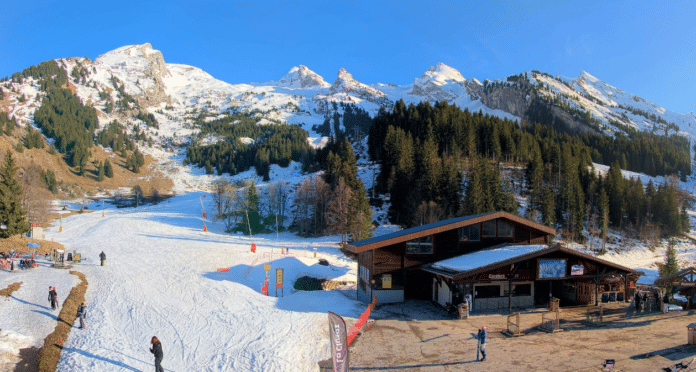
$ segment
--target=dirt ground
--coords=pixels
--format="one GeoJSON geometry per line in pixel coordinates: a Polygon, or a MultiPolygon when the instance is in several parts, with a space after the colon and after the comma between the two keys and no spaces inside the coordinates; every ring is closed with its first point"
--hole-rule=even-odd
{"type": "Polygon", "coordinates": [[[472,315],[468,320],[455,320],[429,302],[408,302],[403,304],[378,307],[374,314],[375,321],[370,329],[356,339],[350,350],[350,371],[422,371],[435,372],[470,371],[607,371],[601,366],[608,358],[616,361],[614,371],[660,371],[681,361],[690,362],[696,355],[696,345],[687,345],[687,325],[696,322],[696,311],[674,311],[667,314],[643,311],[637,313],[629,303],[607,305],[604,325],[596,327],[585,324],[587,307],[560,309],[560,332],[546,333],[535,328],[541,323],[543,309],[520,313],[520,323],[524,336],[508,337],[501,333],[507,326],[507,315],[472,315]],[[484,325],[488,327],[487,360],[482,362],[476,362],[477,330],[484,325]]]}

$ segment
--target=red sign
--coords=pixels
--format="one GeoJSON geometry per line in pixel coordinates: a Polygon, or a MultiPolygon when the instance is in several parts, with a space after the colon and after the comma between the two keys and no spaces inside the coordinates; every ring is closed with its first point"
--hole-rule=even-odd
{"type": "Polygon", "coordinates": [[[251,251],[252,253],[256,253],[256,245],[257,244],[253,243],[251,245],[251,251]]]}
{"type": "Polygon", "coordinates": [[[368,306],[365,312],[360,316],[358,320],[354,325],[349,328],[347,338],[347,342],[349,346],[355,338],[367,322],[371,312],[376,305],[377,301],[377,296],[375,296],[372,301],[368,306]]]}
{"type": "Polygon", "coordinates": [[[263,294],[267,296],[269,295],[269,279],[267,276],[264,281],[264,285],[261,288],[262,295],[263,294]]]}

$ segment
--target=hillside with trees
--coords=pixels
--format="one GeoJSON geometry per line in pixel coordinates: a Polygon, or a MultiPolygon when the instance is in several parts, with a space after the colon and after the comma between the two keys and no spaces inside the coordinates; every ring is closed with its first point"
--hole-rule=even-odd
{"type": "Polygon", "coordinates": [[[676,182],[643,186],[638,179],[624,179],[620,173],[620,164],[615,162],[605,177],[592,170],[593,161],[601,161],[602,155],[595,146],[603,146],[608,153],[625,151],[628,157],[638,151],[648,158],[659,159],[672,170],[682,167],[683,153],[688,157],[688,148],[663,145],[666,149],[650,146],[640,147],[641,141],[627,143],[623,138],[593,143],[591,137],[558,133],[551,127],[538,124],[520,126],[513,121],[460,109],[445,102],[439,102],[432,106],[428,102],[407,106],[399,100],[391,113],[381,109],[370,130],[369,155],[382,167],[376,184],[377,192],[388,195],[390,202],[389,215],[392,222],[408,227],[450,217],[502,210],[516,213],[518,209],[514,191],[519,188],[527,199],[526,216],[550,226],[558,226],[570,240],[583,241],[586,232],[593,233],[609,226],[636,234],[675,235],[688,228],[685,209],[690,202],[685,193],[680,191],[676,182]],[[503,168],[524,168],[524,188],[514,184],[516,178],[500,174],[503,168]],[[680,156],[665,155],[672,151],[680,156]]]}

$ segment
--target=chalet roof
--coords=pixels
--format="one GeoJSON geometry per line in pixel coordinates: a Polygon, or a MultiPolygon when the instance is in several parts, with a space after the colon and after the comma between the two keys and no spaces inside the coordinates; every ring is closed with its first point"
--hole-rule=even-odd
{"type": "Polygon", "coordinates": [[[542,245],[515,245],[505,244],[429,264],[422,266],[423,270],[443,276],[455,279],[462,279],[466,277],[542,256],[546,254],[559,251],[573,255],[639,276],[641,273],[629,268],[562,246],[558,244],[552,246],[542,245]]]}
{"type": "Polygon", "coordinates": [[[662,286],[667,285],[667,286],[672,285],[673,282],[692,283],[696,282],[696,268],[692,267],[689,267],[678,272],[670,276],[663,278],[655,280],[654,284],[658,286],[662,286]]]}
{"type": "Polygon", "coordinates": [[[530,228],[549,235],[555,235],[554,229],[507,212],[498,211],[449,219],[407,229],[396,232],[375,237],[352,243],[346,245],[346,249],[354,253],[358,253],[379,248],[446,231],[482,222],[501,218],[527,226],[530,228]]]}

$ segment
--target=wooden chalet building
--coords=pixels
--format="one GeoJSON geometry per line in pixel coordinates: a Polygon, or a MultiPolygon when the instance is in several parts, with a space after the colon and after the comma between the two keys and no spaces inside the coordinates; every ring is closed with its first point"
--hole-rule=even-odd
{"type": "Polygon", "coordinates": [[[367,303],[376,295],[380,304],[399,302],[409,299],[432,300],[442,305],[463,303],[465,294],[472,294],[474,311],[500,308],[546,306],[551,296],[561,299],[561,305],[597,303],[601,298],[615,301],[628,299],[629,288],[635,285],[638,275],[635,271],[559,245],[548,246],[547,242],[556,234],[554,229],[505,212],[492,212],[483,214],[450,219],[352,243],[345,248],[358,255],[358,299],[367,303]]]}

